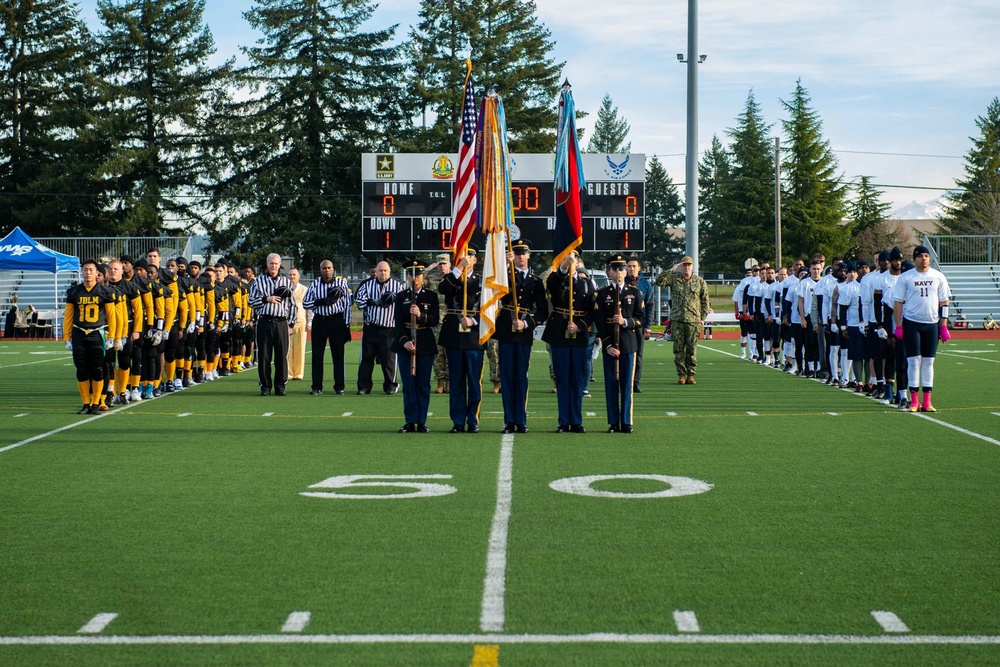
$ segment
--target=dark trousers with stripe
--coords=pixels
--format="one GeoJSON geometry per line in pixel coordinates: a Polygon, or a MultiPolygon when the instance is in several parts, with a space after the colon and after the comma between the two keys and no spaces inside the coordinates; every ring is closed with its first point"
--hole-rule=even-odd
{"type": "Polygon", "coordinates": [[[604,386],[605,390],[608,424],[613,425],[632,424],[633,384],[633,377],[635,366],[635,353],[621,355],[617,360],[613,357],[606,353],[602,353],[604,374],[604,386]],[[616,381],[616,360],[617,366],[618,379],[616,381]]]}
{"type": "Polygon", "coordinates": [[[586,347],[576,346],[556,346],[552,345],[551,352],[557,392],[558,422],[559,426],[567,426],[575,424],[582,424],[582,406],[583,392],[589,383],[588,362],[589,356],[586,347]]]}
{"type": "Polygon", "coordinates": [[[334,375],[334,391],[343,391],[345,387],[345,370],[344,349],[346,342],[346,327],[344,313],[330,316],[316,315],[313,320],[312,331],[312,358],[311,362],[312,390],[323,390],[325,352],[329,344],[333,365],[334,375]]]}
{"type": "Polygon", "coordinates": [[[526,407],[528,392],[528,373],[532,344],[527,344],[498,341],[499,374],[502,390],[502,398],[505,424],[526,425],[526,407]]]}
{"type": "Polygon", "coordinates": [[[407,424],[425,424],[430,401],[430,376],[434,361],[434,356],[416,356],[416,376],[411,374],[412,357],[408,352],[396,356],[402,386],[404,417],[407,424]]]}
{"type": "Polygon", "coordinates": [[[361,357],[358,372],[357,387],[359,391],[371,391],[373,387],[373,378],[374,366],[376,362],[380,364],[383,372],[383,391],[394,392],[397,386],[396,377],[396,356],[389,350],[393,341],[394,330],[390,327],[380,327],[373,324],[364,324],[361,345],[361,357]]]}
{"type": "Polygon", "coordinates": [[[287,359],[289,343],[289,335],[287,318],[275,318],[264,316],[260,320],[256,328],[256,344],[258,356],[258,374],[260,389],[270,391],[272,388],[271,364],[273,360],[274,368],[274,379],[273,386],[277,389],[284,389],[287,377],[287,359]]]}
{"type": "Polygon", "coordinates": [[[484,365],[484,353],[483,349],[469,350],[448,347],[446,351],[449,369],[449,392],[450,416],[454,424],[460,426],[467,424],[471,426],[478,426],[482,395],[482,377],[484,365]]]}

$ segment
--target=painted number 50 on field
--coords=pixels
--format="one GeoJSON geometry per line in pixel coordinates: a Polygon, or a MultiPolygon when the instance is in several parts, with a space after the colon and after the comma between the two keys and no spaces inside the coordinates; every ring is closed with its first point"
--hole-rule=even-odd
{"type": "MultiPolygon", "coordinates": [[[[711,490],[714,485],[693,478],[655,474],[615,474],[611,475],[595,475],[565,478],[553,481],[549,485],[554,491],[586,497],[641,499],[676,497],[699,494],[711,490]],[[666,487],[657,491],[641,492],[623,492],[595,489],[592,484],[610,480],[649,480],[663,483],[666,487]]],[[[457,488],[449,484],[417,480],[451,480],[453,475],[443,474],[427,474],[423,475],[342,475],[331,477],[309,487],[311,489],[330,489],[326,491],[299,492],[302,496],[330,499],[399,499],[443,496],[458,492],[457,488]],[[410,492],[359,493],[358,489],[393,488],[410,489],[410,492]]]]}

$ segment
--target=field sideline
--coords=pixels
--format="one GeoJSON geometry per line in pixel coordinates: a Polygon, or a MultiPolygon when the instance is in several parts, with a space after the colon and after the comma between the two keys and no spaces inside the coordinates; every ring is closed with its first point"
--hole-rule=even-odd
{"type": "Polygon", "coordinates": [[[600,368],[584,405],[587,434],[558,434],[543,345],[534,346],[528,435],[502,436],[501,397],[485,394],[480,434],[449,434],[447,396],[432,395],[429,435],[395,433],[402,421],[401,396],[354,396],[350,368],[346,396],[308,396],[309,381],[290,383],[288,397],[257,397],[255,370],[96,416],[76,416],[78,397],[70,356],[57,342],[0,344],[0,664],[161,665],[562,665],[955,664],[1000,665],[1000,349],[995,340],[959,340],[941,348],[936,367],[935,414],[908,414],[852,393],[740,361],[733,340],[702,341],[697,387],[676,386],[670,343],[648,343],[642,395],[636,395],[635,434],[607,434],[600,368]]]}

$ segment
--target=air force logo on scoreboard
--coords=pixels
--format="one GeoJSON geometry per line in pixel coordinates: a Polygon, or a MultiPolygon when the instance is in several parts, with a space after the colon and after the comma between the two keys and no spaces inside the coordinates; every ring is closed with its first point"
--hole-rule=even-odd
{"type": "Polygon", "coordinates": [[[628,178],[632,171],[628,166],[631,156],[627,154],[625,158],[620,164],[616,164],[609,155],[606,156],[606,161],[609,167],[604,169],[604,173],[609,177],[615,180],[622,180],[628,178]]]}

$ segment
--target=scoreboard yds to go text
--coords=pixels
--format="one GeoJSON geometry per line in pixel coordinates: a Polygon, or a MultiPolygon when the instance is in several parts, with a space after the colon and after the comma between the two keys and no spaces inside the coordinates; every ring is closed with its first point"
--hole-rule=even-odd
{"type": "MultiPolygon", "coordinates": [[[[438,252],[450,249],[455,175],[458,154],[418,153],[362,154],[362,249],[366,252],[438,252]]],[[[583,233],[582,251],[605,252],[619,251],[644,252],[644,198],[645,154],[582,154],[583,170],[587,185],[581,194],[583,233]]],[[[529,238],[535,252],[551,252],[555,225],[554,156],[550,154],[512,154],[511,192],[515,229],[510,230],[512,238],[529,238]]],[[[472,242],[482,247],[482,237],[476,232],[472,242]]]]}

